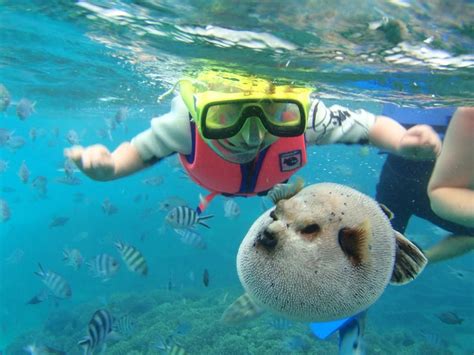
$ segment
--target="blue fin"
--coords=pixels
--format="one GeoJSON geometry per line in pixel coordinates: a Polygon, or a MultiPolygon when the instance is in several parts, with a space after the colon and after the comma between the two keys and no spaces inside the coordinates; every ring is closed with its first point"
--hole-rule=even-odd
{"type": "Polygon", "coordinates": [[[310,323],[310,328],[314,335],[321,339],[325,339],[348,323],[354,319],[354,317],[350,317],[342,319],[333,321],[325,322],[318,322],[310,323]]]}

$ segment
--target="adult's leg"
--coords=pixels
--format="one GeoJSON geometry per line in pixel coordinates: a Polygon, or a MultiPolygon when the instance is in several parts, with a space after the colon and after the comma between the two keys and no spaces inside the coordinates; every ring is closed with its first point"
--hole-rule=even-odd
{"type": "Polygon", "coordinates": [[[433,263],[446,260],[463,255],[470,252],[474,249],[474,236],[464,235],[450,235],[428,249],[424,251],[425,256],[427,257],[430,263],[433,263]]]}

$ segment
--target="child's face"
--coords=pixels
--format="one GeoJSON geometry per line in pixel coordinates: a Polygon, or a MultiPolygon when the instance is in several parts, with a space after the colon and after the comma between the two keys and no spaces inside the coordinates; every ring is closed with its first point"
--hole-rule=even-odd
{"type": "MultiPolygon", "coordinates": [[[[208,143],[215,152],[227,161],[238,163],[245,163],[254,159],[259,152],[273,143],[279,138],[269,133],[263,124],[261,119],[269,119],[278,122],[294,121],[299,120],[300,117],[297,105],[276,103],[264,103],[258,103],[265,117],[253,116],[245,117],[245,122],[239,132],[235,135],[229,138],[223,139],[209,139],[208,143]]],[[[242,104],[227,104],[220,106],[214,106],[210,108],[207,114],[207,124],[218,126],[227,126],[235,123],[242,118],[243,111],[242,104]]],[[[246,107],[252,106],[247,104],[246,107]]]]}
{"type": "Polygon", "coordinates": [[[254,159],[260,151],[267,147],[276,141],[278,137],[269,134],[263,126],[258,118],[249,118],[236,136],[227,139],[211,140],[208,141],[210,145],[216,153],[226,160],[236,163],[246,163],[254,159]]]}

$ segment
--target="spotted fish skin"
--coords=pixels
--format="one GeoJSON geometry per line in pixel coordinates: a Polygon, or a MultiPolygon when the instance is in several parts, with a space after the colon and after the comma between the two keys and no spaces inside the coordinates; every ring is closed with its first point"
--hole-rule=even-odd
{"type": "Polygon", "coordinates": [[[39,276],[42,280],[42,282],[46,285],[49,290],[55,297],[64,299],[72,297],[72,291],[70,286],[66,280],[61,276],[56,273],[49,270],[44,269],[41,264],[37,264],[39,265],[39,271],[34,273],[39,276]]]}
{"type": "Polygon", "coordinates": [[[112,330],[114,320],[110,312],[104,309],[100,309],[95,312],[89,322],[87,331],[88,335],[84,338],[78,342],[78,345],[84,348],[84,354],[88,355],[93,354],[96,349],[104,348],[107,337],[112,330]]]}
{"type": "Polygon", "coordinates": [[[402,285],[410,282],[422,272],[428,261],[417,247],[401,234],[394,230],[386,213],[373,198],[348,186],[331,183],[320,183],[308,186],[289,198],[278,199],[275,207],[263,213],[254,223],[241,243],[237,256],[237,272],[245,290],[257,304],[279,315],[292,320],[311,322],[324,322],[348,317],[370,307],[382,295],[388,284],[402,285]]]}
{"type": "Polygon", "coordinates": [[[120,253],[123,260],[131,271],[138,273],[144,276],[148,275],[148,268],[146,260],[139,250],[133,246],[126,244],[119,241],[114,244],[120,253]]]}

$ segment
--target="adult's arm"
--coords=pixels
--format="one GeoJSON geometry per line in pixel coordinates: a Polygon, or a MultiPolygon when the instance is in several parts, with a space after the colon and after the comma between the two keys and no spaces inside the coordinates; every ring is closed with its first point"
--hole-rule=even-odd
{"type": "Polygon", "coordinates": [[[451,121],[446,134],[441,153],[435,165],[428,187],[428,193],[431,203],[431,207],[436,214],[443,218],[468,227],[474,227],[474,115],[474,107],[468,107],[466,108],[459,108],[451,121]]]}

